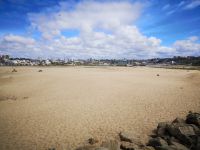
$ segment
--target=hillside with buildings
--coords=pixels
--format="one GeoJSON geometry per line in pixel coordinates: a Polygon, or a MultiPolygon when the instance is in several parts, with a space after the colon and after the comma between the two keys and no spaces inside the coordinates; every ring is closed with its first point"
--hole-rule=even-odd
{"type": "Polygon", "coordinates": [[[140,60],[134,59],[91,59],[93,58],[87,59],[41,59],[21,58],[15,58],[11,57],[8,55],[0,55],[0,66],[50,66],[57,65],[76,66],[125,66],[129,67],[134,66],[139,66],[158,65],[168,66],[175,65],[197,66],[200,66],[200,57],[190,56],[185,57],[177,56],[170,58],[157,58],[140,60]]]}

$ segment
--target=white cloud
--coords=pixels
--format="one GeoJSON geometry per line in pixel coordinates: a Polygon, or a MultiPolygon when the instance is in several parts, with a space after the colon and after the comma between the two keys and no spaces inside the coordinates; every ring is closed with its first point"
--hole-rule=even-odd
{"type": "Polygon", "coordinates": [[[134,4],[127,2],[94,2],[90,1],[88,2],[84,1],[86,2],[81,2],[77,4],[73,10],[69,10],[63,6],[66,3],[61,3],[60,6],[61,9],[58,11],[50,13],[40,12],[42,13],[30,13],[29,16],[29,20],[31,21],[31,25],[35,28],[42,32],[43,37],[48,38],[48,39],[61,34],[62,30],[69,29],[77,29],[81,31],[82,32],[90,32],[90,31],[98,28],[103,29],[111,30],[115,29],[120,26],[130,24],[132,24],[139,16],[143,5],[140,3],[134,3],[134,4]]]}
{"type": "Polygon", "coordinates": [[[20,36],[11,34],[4,36],[3,39],[4,42],[16,43],[25,44],[34,44],[35,42],[36,41],[32,38],[20,36]]]}
{"type": "Polygon", "coordinates": [[[51,13],[42,12],[40,13],[33,13],[28,15],[33,29],[40,31],[43,37],[39,40],[35,40],[32,38],[14,35],[10,34],[2,37],[0,40],[0,51],[9,53],[16,56],[23,57],[25,56],[30,57],[57,57],[64,58],[62,57],[75,58],[126,58],[148,58],[164,56],[172,56],[179,53],[188,54],[186,50],[189,47],[191,53],[200,52],[196,49],[200,49],[196,37],[192,37],[186,40],[188,44],[184,45],[186,41],[178,41],[171,47],[161,46],[161,40],[155,37],[148,37],[142,34],[134,24],[134,23],[142,11],[144,5],[140,3],[120,2],[98,2],[90,1],[88,2],[82,2],[77,4],[74,8],[69,10],[65,3],[61,3],[59,7],[56,11],[51,10],[51,13]],[[64,35],[63,31],[67,29],[75,29],[81,32],[72,37],[64,35]]]}
{"type": "Polygon", "coordinates": [[[31,55],[36,55],[37,53],[37,40],[36,42],[33,38],[22,36],[10,34],[9,35],[5,35],[0,38],[0,53],[3,54],[8,54],[12,56],[16,56],[25,57],[23,56],[31,57],[31,55]]]}
{"type": "Polygon", "coordinates": [[[185,9],[192,9],[197,7],[200,6],[200,0],[193,0],[193,1],[187,4],[184,8],[185,9]]]}
{"type": "Polygon", "coordinates": [[[170,15],[176,12],[176,10],[171,10],[169,11],[165,14],[170,15]]]}
{"type": "Polygon", "coordinates": [[[170,4],[167,4],[163,6],[162,9],[162,10],[166,10],[170,8],[170,4]]]}
{"type": "Polygon", "coordinates": [[[163,7],[162,10],[167,10],[169,11],[165,14],[170,15],[171,15],[177,12],[179,12],[185,10],[190,10],[195,8],[199,6],[200,6],[200,0],[196,0],[184,1],[184,0],[182,1],[177,4],[173,6],[171,6],[171,8],[174,8],[170,10],[170,5],[168,4],[163,7]]]}
{"type": "Polygon", "coordinates": [[[178,7],[180,7],[184,5],[185,3],[185,1],[181,1],[178,5],[178,7]]]}
{"type": "Polygon", "coordinates": [[[200,43],[198,43],[198,38],[197,36],[193,36],[191,37],[190,37],[185,40],[179,40],[174,43],[173,46],[176,50],[178,54],[183,55],[189,55],[198,54],[199,56],[200,52],[200,43]]]}
{"type": "Polygon", "coordinates": [[[46,14],[45,12],[41,13],[33,14],[29,14],[29,18],[33,27],[39,30],[42,34],[45,39],[51,40],[52,49],[59,49],[59,51],[66,55],[70,55],[74,57],[94,57],[121,58],[126,57],[133,58],[137,58],[144,55],[147,57],[157,56],[157,52],[163,49],[163,47],[160,47],[161,40],[154,37],[147,37],[140,33],[137,27],[133,25],[135,21],[140,15],[144,6],[144,4],[136,2],[137,3],[123,2],[91,2],[82,2],[77,4],[72,10],[68,11],[68,5],[66,8],[66,3],[61,3],[59,11],[46,14]],[[80,35],[72,38],[63,36],[62,31],[68,29],[76,29],[80,31],[80,35]],[[54,37],[58,37],[55,41],[54,37]]]}
{"type": "Polygon", "coordinates": [[[143,57],[147,58],[154,57],[158,57],[158,52],[163,52],[167,53],[173,50],[170,48],[160,46],[161,40],[154,37],[147,37],[141,34],[138,29],[134,26],[122,26],[112,34],[107,34],[103,32],[94,32],[96,31],[87,32],[87,34],[82,34],[78,37],[72,37],[68,38],[64,36],[62,36],[59,38],[43,41],[43,40],[35,42],[34,44],[28,44],[24,45],[24,43],[14,41],[9,43],[4,40],[0,41],[0,49],[3,49],[7,51],[13,51],[17,52],[21,55],[30,55],[45,57],[49,57],[53,56],[58,57],[63,57],[65,56],[71,58],[91,58],[89,57],[98,58],[139,58],[143,57]]]}

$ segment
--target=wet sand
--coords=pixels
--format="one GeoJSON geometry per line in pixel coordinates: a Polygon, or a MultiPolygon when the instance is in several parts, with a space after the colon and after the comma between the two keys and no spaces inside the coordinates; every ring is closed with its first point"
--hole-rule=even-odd
{"type": "Polygon", "coordinates": [[[12,72],[12,67],[0,67],[0,149],[13,150],[19,149],[22,150],[31,150],[36,147],[38,150],[46,149],[50,147],[54,147],[58,150],[64,148],[71,149],[85,142],[88,138],[95,137],[100,140],[115,138],[120,131],[131,131],[140,136],[144,139],[146,135],[151,133],[151,130],[155,128],[158,122],[171,120],[178,116],[184,117],[189,110],[200,112],[200,72],[193,70],[188,71],[184,70],[138,67],[134,68],[118,67],[16,67],[18,72],[12,72]],[[40,68],[44,72],[37,72],[40,68]]]}

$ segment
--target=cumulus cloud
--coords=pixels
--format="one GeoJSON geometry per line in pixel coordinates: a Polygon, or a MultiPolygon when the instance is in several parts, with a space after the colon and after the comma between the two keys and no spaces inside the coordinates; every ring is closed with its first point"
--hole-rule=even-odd
{"type": "Polygon", "coordinates": [[[68,6],[66,6],[66,3],[61,3],[58,11],[46,14],[45,12],[34,14],[29,14],[29,18],[31,22],[32,27],[40,31],[45,39],[51,40],[52,48],[56,48],[66,55],[70,55],[76,57],[94,57],[119,58],[128,57],[137,58],[144,55],[147,57],[157,56],[157,52],[164,49],[160,47],[161,40],[154,37],[147,37],[140,33],[137,27],[133,25],[135,21],[140,15],[144,6],[144,4],[137,2],[133,3],[127,2],[95,2],[89,1],[91,2],[83,2],[79,3],[72,9],[68,10],[68,6]],[[62,35],[62,31],[68,29],[76,29],[81,33],[75,37],[66,37],[62,35]],[[58,37],[56,40],[53,38],[58,37]]]}
{"type": "Polygon", "coordinates": [[[200,54],[200,44],[198,42],[198,38],[197,36],[193,36],[191,37],[190,37],[184,40],[179,40],[174,43],[173,46],[176,50],[178,54],[182,55],[182,54],[186,55],[199,54],[200,54]]]}
{"type": "Polygon", "coordinates": [[[60,10],[50,13],[43,12],[39,13],[29,13],[29,19],[31,22],[32,27],[37,29],[42,33],[43,37],[48,38],[48,39],[61,34],[62,30],[69,29],[77,29],[83,32],[88,32],[95,29],[102,29],[113,30],[120,26],[130,24],[134,22],[139,16],[143,5],[140,3],[118,2],[94,2],[90,1],[88,2],[84,1],[77,4],[72,10],[68,10],[68,7],[64,7],[66,3],[60,3],[60,10]]]}
{"type": "Polygon", "coordinates": [[[20,56],[22,57],[26,55],[27,57],[31,57],[31,55],[35,55],[36,54],[37,46],[37,41],[30,37],[26,37],[17,35],[10,34],[8,35],[4,35],[4,36],[0,38],[0,54],[8,54],[13,55],[20,56]]]}
{"type": "Polygon", "coordinates": [[[89,32],[85,35],[81,35],[78,37],[70,37],[70,38],[63,36],[59,38],[52,39],[48,41],[38,41],[33,44],[28,44],[24,45],[24,43],[13,41],[8,43],[2,40],[0,44],[0,49],[4,49],[7,51],[14,50],[21,54],[26,54],[30,53],[30,55],[35,52],[38,56],[45,57],[52,56],[61,57],[65,56],[71,58],[91,58],[89,57],[96,58],[139,58],[143,57],[145,58],[158,57],[160,52],[165,53],[169,53],[174,50],[171,48],[161,46],[161,40],[154,37],[147,37],[140,33],[138,29],[134,26],[124,26],[119,28],[112,34],[107,34],[103,32],[89,32]]]}
{"type": "Polygon", "coordinates": [[[188,42],[182,41],[177,41],[170,47],[162,46],[162,41],[155,37],[150,37],[143,35],[134,24],[136,20],[140,17],[144,5],[138,2],[134,3],[127,2],[104,2],[84,1],[75,5],[71,8],[65,3],[61,3],[57,9],[52,8],[51,12],[29,13],[28,15],[32,29],[40,32],[43,37],[39,40],[35,40],[30,37],[25,37],[11,34],[4,36],[0,39],[0,52],[3,53],[7,52],[13,55],[21,57],[25,56],[30,57],[40,57],[49,58],[54,57],[83,58],[142,58],[140,59],[164,56],[172,56],[179,53],[188,54],[187,49],[191,52],[198,52],[199,46],[197,42],[197,37],[192,37],[185,40],[188,42]],[[73,29],[78,30],[80,33],[73,36],[68,36],[68,34],[64,34],[63,31],[73,29]],[[185,43],[189,44],[184,45],[185,43]]]}
{"type": "Polygon", "coordinates": [[[28,44],[34,44],[35,42],[36,41],[32,38],[29,38],[21,36],[10,34],[5,36],[4,35],[3,40],[4,42],[13,43],[28,44]]]}

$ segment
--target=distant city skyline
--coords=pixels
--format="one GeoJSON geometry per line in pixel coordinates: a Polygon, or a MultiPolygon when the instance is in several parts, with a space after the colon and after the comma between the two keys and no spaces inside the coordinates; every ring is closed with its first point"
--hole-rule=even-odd
{"type": "Polygon", "coordinates": [[[184,56],[200,56],[200,5],[200,0],[165,0],[161,1],[157,0],[112,0],[108,1],[104,0],[72,0],[68,1],[60,0],[30,0],[1,0],[0,3],[0,55],[8,54],[13,57],[44,58],[64,58],[85,59],[89,58],[104,59],[120,59],[124,58],[131,59],[143,59],[163,57],[184,56]]]}

